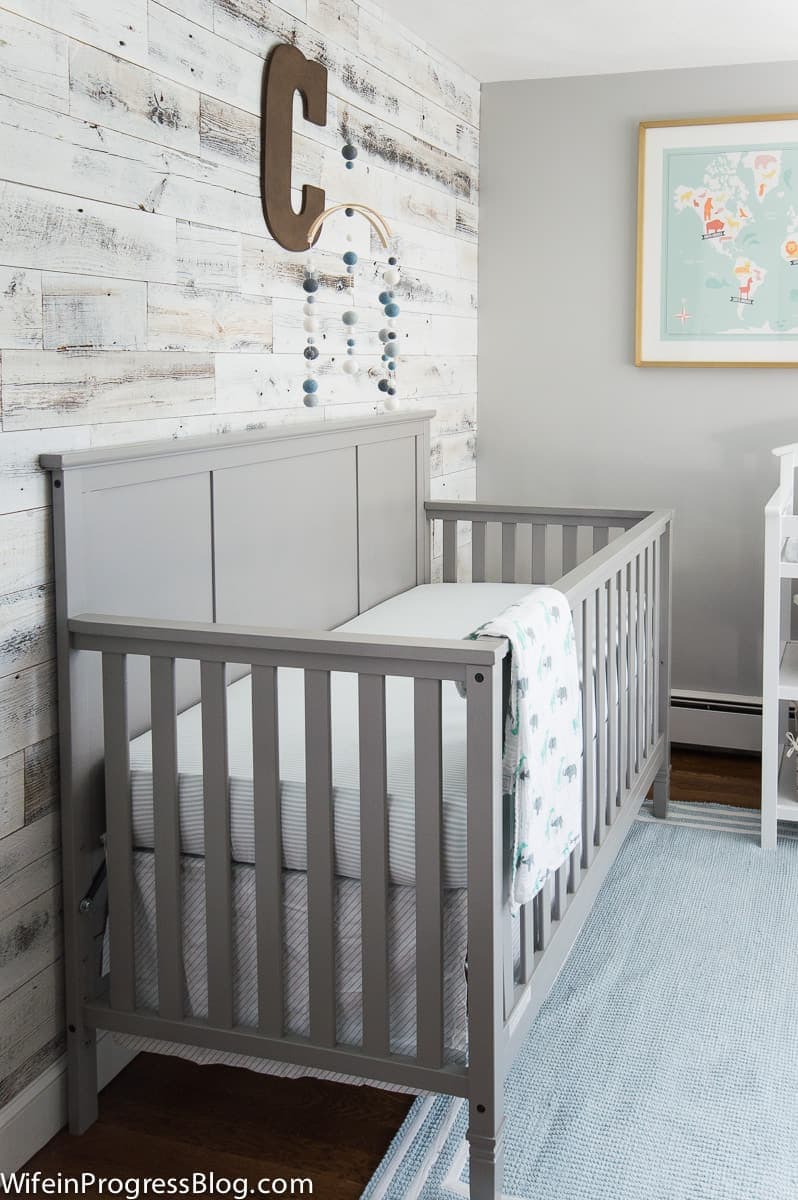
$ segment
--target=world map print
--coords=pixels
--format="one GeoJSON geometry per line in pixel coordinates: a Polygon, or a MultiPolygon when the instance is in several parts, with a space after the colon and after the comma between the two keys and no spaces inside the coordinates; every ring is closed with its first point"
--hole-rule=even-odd
{"type": "Polygon", "coordinates": [[[662,286],[662,337],[667,340],[798,340],[798,145],[771,146],[677,150],[665,151],[662,286]]]}

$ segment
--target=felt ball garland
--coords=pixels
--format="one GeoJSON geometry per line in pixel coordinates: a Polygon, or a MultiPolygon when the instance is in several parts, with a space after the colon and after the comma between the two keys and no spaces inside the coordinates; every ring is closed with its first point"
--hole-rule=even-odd
{"type": "MultiPolygon", "coordinates": [[[[392,236],[389,228],[379,214],[361,204],[339,205],[322,213],[310,227],[308,240],[310,248],[302,278],[303,302],[303,328],[307,336],[303,354],[305,377],[302,383],[303,403],[313,408],[320,402],[319,385],[316,376],[320,361],[320,352],[316,342],[320,327],[316,306],[320,284],[319,276],[314,264],[312,245],[325,219],[333,212],[341,208],[349,219],[357,212],[364,214],[375,228],[383,244],[387,247],[392,236]]],[[[394,290],[401,281],[401,267],[393,252],[380,272],[381,278],[379,300],[385,323],[378,333],[381,353],[380,365],[368,374],[377,380],[377,387],[386,410],[398,408],[397,379],[400,344],[396,326],[401,310],[394,290]]],[[[350,246],[342,254],[344,277],[336,289],[349,294],[345,298],[348,303],[341,313],[346,349],[342,362],[342,373],[354,378],[361,371],[357,355],[358,344],[356,336],[359,314],[355,301],[356,277],[359,265],[359,255],[351,246],[352,236],[346,235],[350,246]]],[[[341,151],[346,165],[351,168],[357,156],[357,149],[348,143],[341,151]]]]}

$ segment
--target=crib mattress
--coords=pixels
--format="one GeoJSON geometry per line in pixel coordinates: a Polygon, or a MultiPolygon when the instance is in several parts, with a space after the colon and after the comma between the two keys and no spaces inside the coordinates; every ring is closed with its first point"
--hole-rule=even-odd
{"type": "MultiPolygon", "coordinates": [[[[484,583],[422,585],[383,602],[339,628],[345,632],[415,637],[460,638],[531,590],[525,585],[484,583]]],[[[390,677],[386,681],[386,721],[390,879],[394,884],[413,885],[415,876],[414,821],[413,679],[390,677]]],[[[335,848],[336,875],[357,880],[360,875],[358,712],[357,676],[346,673],[331,674],[335,848]]],[[[290,871],[306,870],[305,747],[304,678],[301,669],[278,670],[280,767],[284,865],[290,871]]],[[[443,883],[451,889],[466,885],[466,705],[451,682],[442,683],[443,776],[443,883]]],[[[254,863],[254,844],[251,685],[248,675],[227,688],[230,819],[233,860],[239,863],[254,863]]],[[[188,855],[204,855],[201,707],[197,705],[180,714],[177,723],[181,849],[188,855]]],[[[149,731],[132,741],[130,749],[133,834],[135,847],[146,849],[154,846],[152,745],[149,731]]]]}
{"type": "MultiPolygon", "coordinates": [[[[341,631],[406,637],[461,638],[529,592],[528,585],[486,583],[421,585],[384,602],[339,627],[341,631]]],[[[414,824],[413,680],[390,676],[386,681],[386,722],[390,879],[393,884],[413,886],[415,878],[414,824]]],[[[335,854],[335,872],[340,878],[360,878],[358,687],[355,674],[333,672],[331,678],[335,854]]],[[[306,871],[305,722],[303,671],[282,668],[278,671],[280,776],[284,867],[291,871],[306,871]]],[[[453,683],[444,681],[442,690],[443,793],[443,885],[448,888],[466,887],[466,705],[453,683]]],[[[233,861],[254,864],[254,842],[251,683],[249,675],[227,688],[230,824],[233,861]]],[[[180,715],[177,724],[181,849],[186,855],[204,855],[201,705],[196,705],[180,715]]],[[[152,849],[154,844],[152,748],[149,731],[132,741],[130,749],[133,838],[136,849],[152,849]]]]}

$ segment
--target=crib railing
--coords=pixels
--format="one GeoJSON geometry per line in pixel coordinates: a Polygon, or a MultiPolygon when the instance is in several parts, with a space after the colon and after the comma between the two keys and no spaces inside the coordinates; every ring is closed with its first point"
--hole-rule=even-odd
{"type": "Polygon", "coordinates": [[[522,1001],[528,1016],[536,1010],[529,986],[548,946],[557,935],[581,882],[627,801],[655,782],[655,812],[664,816],[667,798],[670,686],[670,512],[523,508],[475,503],[427,502],[427,515],[435,525],[432,542],[442,548],[442,581],[552,584],[565,594],[572,612],[581,673],[584,750],[581,850],[550,879],[535,899],[520,910],[520,953],[513,956],[511,916],[504,914],[504,1008],[508,1023],[522,1001]]]}
{"type": "Polygon", "coordinates": [[[98,997],[86,1008],[89,1024],[123,1032],[214,1047],[462,1095],[466,1092],[466,1070],[446,1061],[444,1039],[442,736],[441,686],[445,679],[466,685],[469,872],[487,896],[472,908],[478,930],[471,935],[472,1008],[480,1009],[479,961],[494,954],[489,930],[506,899],[499,772],[501,749],[501,664],[507,645],[491,638],[477,642],[284,632],[84,615],[70,621],[72,650],[100,652],[102,668],[110,975],[107,1003],[98,997]],[[414,697],[416,959],[416,1054],[396,1054],[391,1049],[389,967],[389,872],[385,685],[387,676],[411,677],[414,697]],[[331,675],[332,671],[357,674],[360,771],[362,1043],[340,1045],[336,1028],[335,865],[332,771],[331,675]],[[281,960],[283,941],[283,876],[278,723],[280,667],[304,671],[309,1034],[306,1039],[287,1033],[281,960]],[[227,726],[226,668],[234,663],[251,669],[252,703],[258,1025],[238,1026],[234,1005],[234,925],[227,726]],[[207,1019],[185,1012],[177,749],[176,662],[185,660],[200,663],[203,789],[207,1019]],[[131,811],[127,668],[131,655],[149,659],[152,735],[157,1010],[144,1009],[138,1001],[134,909],[134,849],[131,811]]]}

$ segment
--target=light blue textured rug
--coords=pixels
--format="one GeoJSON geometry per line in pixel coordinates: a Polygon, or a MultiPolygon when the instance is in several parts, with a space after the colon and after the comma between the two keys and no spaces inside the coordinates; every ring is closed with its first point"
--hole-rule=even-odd
{"type": "MultiPolygon", "coordinates": [[[[678,805],[668,823],[639,820],[632,829],[570,957],[534,1025],[508,1080],[505,1196],[527,1200],[795,1200],[798,1196],[798,840],[783,839],[774,855],[759,850],[755,816],[713,806],[717,828],[695,819],[696,807],[678,805]]],[[[419,1096],[363,1200],[449,1200],[467,1195],[466,1108],[462,1101],[419,1096]]]]}

